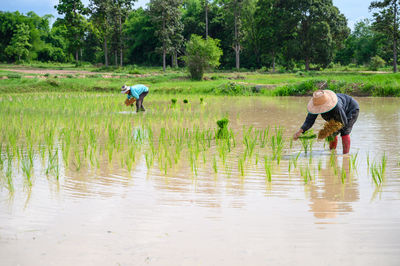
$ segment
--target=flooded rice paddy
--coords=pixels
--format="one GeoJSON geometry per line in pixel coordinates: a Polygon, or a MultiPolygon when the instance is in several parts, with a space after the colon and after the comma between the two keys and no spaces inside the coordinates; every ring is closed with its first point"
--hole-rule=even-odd
{"type": "MultiPolygon", "coordinates": [[[[359,98],[361,111],[352,133],[350,155],[342,156],[340,139],[337,153],[331,153],[324,141],[291,141],[291,137],[305,119],[307,98],[213,97],[186,97],[188,104],[183,103],[183,96],[173,105],[169,96],[147,96],[144,103],[147,112],[138,114],[123,105],[123,97],[103,94],[37,94],[25,96],[3,96],[0,101],[1,124],[0,129],[0,265],[294,265],[398,265],[400,258],[400,100],[385,98],[359,98]],[[225,134],[220,139],[216,121],[226,117],[229,121],[225,134]]],[[[321,129],[324,122],[319,117],[313,131],[321,129]]]]}

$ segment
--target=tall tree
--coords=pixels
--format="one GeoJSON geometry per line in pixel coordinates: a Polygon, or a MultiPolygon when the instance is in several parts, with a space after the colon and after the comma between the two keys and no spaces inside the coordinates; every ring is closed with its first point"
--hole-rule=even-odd
{"type": "Polygon", "coordinates": [[[231,39],[230,37],[231,42],[231,46],[234,51],[235,55],[235,66],[238,71],[240,68],[240,53],[242,49],[241,42],[243,36],[242,25],[242,19],[241,15],[242,11],[243,0],[220,0],[220,4],[224,7],[224,21],[226,29],[232,34],[231,39]]]}
{"type": "Polygon", "coordinates": [[[111,25],[109,16],[112,4],[111,0],[90,0],[90,4],[89,6],[92,17],[91,17],[94,22],[98,27],[100,34],[102,37],[103,41],[104,63],[107,68],[109,63],[108,58],[108,41],[112,26],[111,25]]]}
{"type": "Polygon", "coordinates": [[[166,55],[169,53],[177,55],[181,40],[183,40],[182,35],[183,28],[181,20],[181,16],[182,16],[180,8],[182,1],[180,0],[150,0],[149,4],[151,17],[156,29],[155,35],[156,34],[162,44],[161,50],[162,54],[163,62],[163,71],[167,70],[166,69],[166,55]]]}
{"type": "Polygon", "coordinates": [[[259,37],[260,49],[263,54],[271,58],[273,72],[275,72],[276,64],[276,58],[282,51],[285,41],[291,38],[296,28],[296,21],[292,15],[291,5],[293,1],[283,0],[259,0],[257,3],[257,7],[254,15],[256,26],[255,28],[258,32],[259,37]]]}
{"type": "Polygon", "coordinates": [[[31,45],[29,42],[29,37],[30,33],[28,25],[23,24],[16,25],[15,33],[12,38],[11,41],[10,45],[6,47],[5,52],[7,54],[11,56],[17,56],[19,62],[23,57],[27,57],[29,53],[29,47],[30,49],[31,45]]]}
{"type": "Polygon", "coordinates": [[[208,0],[204,0],[204,4],[205,20],[205,37],[207,40],[208,36],[208,8],[209,10],[208,0]]]}
{"type": "Polygon", "coordinates": [[[246,54],[247,63],[248,65],[260,67],[261,63],[260,56],[261,47],[260,32],[260,28],[257,27],[256,12],[256,7],[258,0],[243,0],[242,18],[243,24],[243,40],[244,54],[246,54]]]}
{"type": "Polygon", "coordinates": [[[87,10],[82,3],[81,0],[59,0],[59,4],[55,6],[55,7],[60,15],[64,15],[64,19],[67,30],[67,37],[70,41],[71,45],[75,51],[75,59],[78,64],[79,59],[78,57],[78,53],[82,45],[83,39],[85,33],[86,25],[86,21],[83,15],[87,14],[87,10]]]}
{"type": "Polygon", "coordinates": [[[235,0],[231,1],[231,8],[233,9],[234,23],[234,42],[232,47],[235,52],[235,56],[236,68],[238,71],[240,68],[240,52],[242,49],[241,45],[242,33],[242,22],[241,17],[242,1],[244,0],[235,0]]]}
{"type": "Polygon", "coordinates": [[[332,0],[317,0],[313,1],[307,0],[299,0],[293,3],[296,7],[294,15],[298,20],[298,37],[296,46],[300,48],[298,54],[305,62],[305,69],[307,72],[310,68],[310,63],[320,64],[325,67],[332,61],[335,51],[344,41],[347,37],[350,31],[347,25],[347,20],[332,3],[332,0]]]}
{"type": "Polygon", "coordinates": [[[374,9],[378,9],[379,11],[373,14],[374,18],[375,18],[374,27],[376,30],[388,35],[392,38],[393,46],[393,72],[396,73],[397,71],[397,53],[398,48],[397,46],[399,30],[399,0],[382,0],[380,1],[373,1],[370,5],[370,10],[374,9]]]}
{"type": "Polygon", "coordinates": [[[119,53],[120,65],[121,67],[123,64],[123,48],[124,50],[123,42],[124,44],[123,28],[127,15],[131,11],[133,4],[136,0],[112,0],[112,1],[108,15],[109,15],[110,24],[112,25],[112,34],[111,38],[113,39],[114,57],[116,67],[118,64],[118,58],[117,54],[119,53]]]}
{"type": "Polygon", "coordinates": [[[155,34],[155,28],[151,21],[151,19],[148,9],[144,10],[143,8],[138,8],[130,13],[126,22],[125,23],[126,27],[124,29],[125,36],[127,36],[126,42],[128,59],[130,63],[140,64],[155,65],[160,65],[161,61],[160,57],[155,51],[161,44],[157,38],[154,38],[155,34]]]}

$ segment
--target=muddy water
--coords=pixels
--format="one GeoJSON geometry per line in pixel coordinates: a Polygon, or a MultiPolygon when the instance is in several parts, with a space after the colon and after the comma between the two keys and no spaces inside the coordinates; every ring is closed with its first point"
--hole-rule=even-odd
{"type": "MultiPolygon", "coordinates": [[[[6,189],[0,189],[0,265],[272,265],[398,265],[400,245],[400,99],[363,98],[358,100],[361,108],[360,115],[352,133],[352,155],[359,154],[355,169],[350,166],[351,156],[341,156],[340,140],[337,155],[331,156],[321,141],[313,145],[312,158],[301,153],[298,166],[310,165],[313,178],[306,185],[298,170],[288,171],[288,157],[302,150],[299,142],[284,155],[281,164],[273,166],[272,183],[267,182],[263,163],[245,163],[243,177],[237,170],[237,157],[233,153],[229,159],[233,161],[231,169],[220,168],[217,175],[208,167],[199,167],[197,177],[186,167],[176,168],[166,174],[156,168],[148,170],[144,158],[139,159],[132,174],[121,168],[118,163],[110,167],[102,166],[94,172],[76,172],[66,169],[61,170],[62,179],[58,182],[45,176],[36,176],[33,188],[18,190],[11,196],[6,189]],[[368,170],[367,160],[379,162],[384,153],[388,159],[385,181],[382,186],[375,186],[368,170]],[[342,172],[347,173],[344,181],[339,177],[342,172]],[[331,164],[337,165],[336,174],[331,164]]],[[[206,108],[228,114],[231,129],[240,131],[243,125],[259,128],[278,125],[285,127],[285,136],[290,136],[301,126],[306,114],[305,109],[307,98],[249,98],[207,99],[206,108]]],[[[322,124],[320,117],[313,128],[319,129],[322,124]]],[[[157,103],[148,102],[147,108],[157,103]]]]}

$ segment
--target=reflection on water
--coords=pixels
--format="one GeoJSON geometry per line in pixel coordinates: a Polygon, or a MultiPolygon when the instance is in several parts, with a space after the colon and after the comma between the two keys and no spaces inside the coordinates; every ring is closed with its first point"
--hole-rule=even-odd
{"type": "MultiPolygon", "coordinates": [[[[349,156],[342,156],[342,164],[341,168],[337,168],[337,172],[341,174],[343,170],[346,176],[343,182],[334,172],[334,170],[327,165],[320,170],[320,182],[310,183],[309,189],[310,197],[310,208],[316,218],[335,218],[338,213],[353,212],[352,203],[358,201],[359,199],[358,181],[349,167],[350,160],[349,156]]],[[[335,157],[335,166],[337,166],[337,157],[335,157]]]]}
{"type": "MultiPolygon", "coordinates": [[[[237,147],[227,158],[228,163],[217,162],[218,172],[214,170],[212,160],[217,148],[211,147],[210,152],[199,156],[196,175],[186,153],[182,154],[183,159],[165,172],[157,160],[149,170],[144,153],[138,153],[131,171],[126,170],[124,158],[117,157],[112,164],[107,163],[107,150],[97,163],[85,165],[79,170],[61,164],[60,180],[44,175],[45,166],[37,159],[32,188],[25,187],[22,173],[14,171],[16,191],[10,194],[3,186],[0,192],[0,265],[42,265],[55,264],[110,265],[114,264],[141,265],[145,264],[166,265],[216,264],[220,265],[267,264],[356,265],[396,265],[399,260],[400,217],[398,213],[400,194],[400,108],[398,99],[359,98],[361,112],[352,134],[351,156],[341,156],[341,142],[337,154],[331,154],[321,141],[315,143],[311,155],[300,154],[297,168],[289,170],[289,162],[302,148],[296,141],[291,149],[286,149],[280,164],[272,163],[272,182],[267,181],[264,160],[266,149],[255,148],[257,155],[243,163],[243,175],[238,167],[243,154],[243,126],[259,129],[277,126],[283,126],[286,139],[301,126],[306,114],[306,98],[262,98],[246,97],[239,100],[235,98],[209,98],[206,108],[194,104],[187,108],[202,120],[205,108],[209,119],[216,120],[209,113],[227,115],[230,119],[230,128],[237,133],[237,147]],[[367,156],[371,162],[379,161],[384,152],[388,158],[384,185],[378,187],[373,184],[367,164],[367,156]],[[299,169],[310,169],[311,180],[306,183],[299,169]],[[352,165],[355,153],[357,157],[356,163],[352,165]]],[[[152,116],[151,106],[164,104],[149,100],[147,118],[152,116]]],[[[314,130],[321,128],[323,121],[318,119],[314,130]]]]}

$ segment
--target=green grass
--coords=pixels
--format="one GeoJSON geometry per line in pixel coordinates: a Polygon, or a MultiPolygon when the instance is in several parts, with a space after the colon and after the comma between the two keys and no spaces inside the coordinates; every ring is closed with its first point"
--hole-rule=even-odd
{"type": "Polygon", "coordinates": [[[322,81],[327,81],[329,89],[339,92],[362,96],[400,96],[400,74],[384,73],[367,73],[352,71],[333,72],[328,71],[275,74],[254,72],[226,72],[206,73],[204,81],[192,81],[185,69],[169,70],[164,73],[158,68],[130,66],[122,68],[96,68],[92,66],[85,66],[76,68],[72,65],[46,64],[32,64],[35,68],[92,71],[93,73],[84,77],[68,74],[46,74],[44,79],[36,78],[23,78],[27,76],[38,76],[38,74],[19,73],[3,70],[15,67],[11,65],[0,65],[0,75],[7,76],[18,76],[22,78],[12,78],[0,80],[0,93],[10,93],[15,92],[19,89],[24,92],[47,92],[60,91],[83,92],[87,91],[104,92],[117,92],[122,84],[132,84],[143,83],[150,87],[151,93],[168,94],[232,95],[294,96],[310,95],[322,81]],[[101,72],[112,72],[111,78],[103,78],[101,72]],[[140,75],[130,75],[132,71],[140,72],[140,75]]]}

